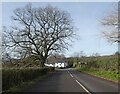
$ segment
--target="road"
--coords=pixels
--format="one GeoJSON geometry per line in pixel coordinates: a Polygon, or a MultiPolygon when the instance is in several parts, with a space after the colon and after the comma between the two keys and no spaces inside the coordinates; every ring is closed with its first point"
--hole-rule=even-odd
{"type": "Polygon", "coordinates": [[[107,94],[108,91],[109,93],[112,92],[112,94],[115,92],[115,93],[118,92],[118,84],[113,83],[113,82],[102,79],[97,78],[81,72],[76,71],[72,69],[57,69],[55,73],[51,74],[48,78],[46,78],[35,85],[23,91],[26,92],[87,92],[89,94],[93,94],[93,92],[106,92],[105,94],[107,94]]]}

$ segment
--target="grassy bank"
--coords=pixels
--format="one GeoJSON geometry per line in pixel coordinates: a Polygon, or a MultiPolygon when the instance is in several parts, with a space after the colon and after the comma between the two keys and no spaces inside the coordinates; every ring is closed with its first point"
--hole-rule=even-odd
{"type": "Polygon", "coordinates": [[[115,54],[116,55],[101,56],[96,56],[84,57],[78,58],[78,59],[74,65],[76,65],[73,67],[77,68],[77,70],[85,72],[96,76],[99,77],[103,78],[117,82],[118,82],[119,70],[118,66],[120,65],[120,61],[119,56],[115,54]]]}
{"type": "Polygon", "coordinates": [[[22,69],[24,68],[20,69],[11,69],[7,68],[9,69],[3,69],[2,72],[2,90],[5,91],[6,91],[14,87],[20,86],[22,84],[26,82],[29,82],[39,77],[43,77],[42,76],[47,74],[49,72],[54,70],[50,68],[28,68],[22,69]]]}
{"type": "Polygon", "coordinates": [[[98,77],[104,78],[115,82],[118,82],[118,72],[114,71],[108,71],[95,69],[84,67],[80,68],[77,68],[78,71],[86,72],[86,73],[97,76],[98,77]]]}

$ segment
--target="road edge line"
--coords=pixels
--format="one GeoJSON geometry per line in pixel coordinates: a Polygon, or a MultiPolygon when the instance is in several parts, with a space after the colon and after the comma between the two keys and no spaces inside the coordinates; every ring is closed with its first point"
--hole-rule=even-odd
{"type": "Polygon", "coordinates": [[[91,92],[83,85],[77,80],[76,80],[72,74],[68,71],[68,72],[72,78],[76,81],[77,85],[78,83],[80,87],[81,86],[88,94],[91,94],[91,92]]]}
{"type": "Polygon", "coordinates": [[[89,94],[91,94],[90,91],[85,88],[86,87],[82,85],[79,81],[75,79],[75,80],[85,91],[89,94]]]}

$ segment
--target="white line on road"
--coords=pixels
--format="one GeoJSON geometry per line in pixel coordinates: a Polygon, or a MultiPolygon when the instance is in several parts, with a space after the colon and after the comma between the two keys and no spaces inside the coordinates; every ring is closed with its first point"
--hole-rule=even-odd
{"type": "Polygon", "coordinates": [[[68,72],[73,79],[73,76],[68,70],[68,72]]]}
{"type": "Polygon", "coordinates": [[[81,83],[74,78],[72,74],[68,71],[68,72],[73,79],[85,90],[88,94],[91,94],[81,83]]]}
{"type": "Polygon", "coordinates": [[[89,94],[91,94],[80,82],[76,80],[75,80],[85,91],[89,94]]]}
{"type": "Polygon", "coordinates": [[[68,73],[70,73],[69,70],[68,73]]]}
{"type": "Polygon", "coordinates": [[[74,77],[72,76],[74,75],[70,74],[71,77],[74,77]]]}

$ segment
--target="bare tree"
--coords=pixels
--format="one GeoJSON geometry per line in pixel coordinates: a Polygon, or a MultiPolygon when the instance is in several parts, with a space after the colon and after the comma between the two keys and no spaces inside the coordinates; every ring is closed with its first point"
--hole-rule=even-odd
{"type": "Polygon", "coordinates": [[[118,32],[119,26],[119,19],[118,14],[120,10],[120,9],[119,9],[117,4],[115,4],[115,6],[112,11],[107,14],[109,15],[107,15],[100,21],[102,25],[106,28],[105,31],[102,32],[102,36],[106,38],[108,41],[113,42],[120,42],[120,32],[118,32]]]}
{"type": "Polygon", "coordinates": [[[72,20],[69,14],[65,11],[59,9],[55,7],[53,7],[49,5],[45,7],[33,8],[31,4],[29,4],[24,7],[25,8],[17,8],[14,12],[15,15],[12,17],[13,21],[15,21],[17,25],[15,26],[13,26],[12,30],[8,31],[7,31],[9,38],[7,46],[12,47],[16,47],[16,48],[20,47],[29,53],[29,55],[33,55],[37,57],[41,62],[41,65],[44,66],[44,64],[46,61],[48,56],[52,53],[57,51],[58,52],[64,49],[67,49],[68,45],[67,40],[72,38],[74,34],[74,28],[72,24],[72,20]]]}

